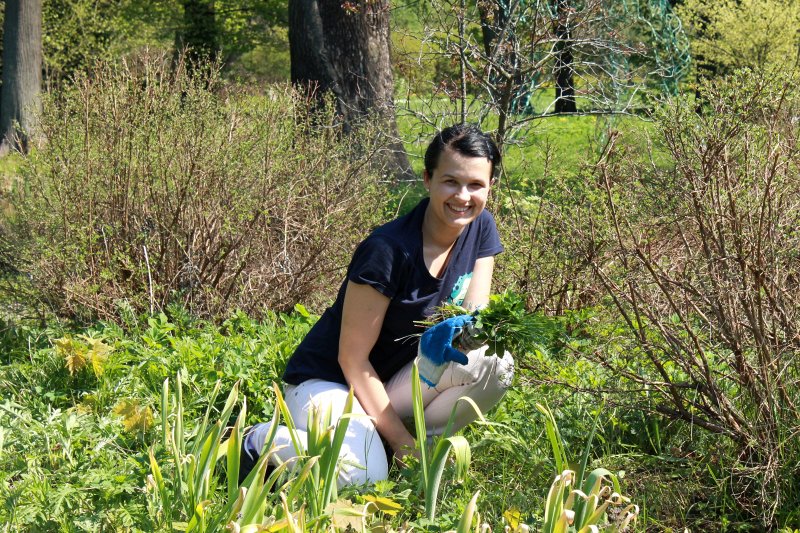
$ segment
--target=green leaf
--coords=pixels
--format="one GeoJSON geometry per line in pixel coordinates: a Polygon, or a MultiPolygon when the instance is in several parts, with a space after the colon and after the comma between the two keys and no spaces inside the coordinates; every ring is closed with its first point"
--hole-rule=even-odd
{"type": "Polygon", "coordinates": [[[457,527],[456,533],[469,533],[471,528],[473,519],[477,506],[477,500],[481,491],[477,491],[473,496],[464,511],[457,527]]]}

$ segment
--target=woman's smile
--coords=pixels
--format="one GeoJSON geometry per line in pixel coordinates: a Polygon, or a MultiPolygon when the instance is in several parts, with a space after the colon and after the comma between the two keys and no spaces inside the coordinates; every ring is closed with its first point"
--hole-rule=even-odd
{"type": "Polygon", "coordinates": [[[446,205],[452,210],[456,212],[456,213],[463,214],[467,212],[470,208],[470,206],[458,206],[451,203],[447,203],[446,205]]]}

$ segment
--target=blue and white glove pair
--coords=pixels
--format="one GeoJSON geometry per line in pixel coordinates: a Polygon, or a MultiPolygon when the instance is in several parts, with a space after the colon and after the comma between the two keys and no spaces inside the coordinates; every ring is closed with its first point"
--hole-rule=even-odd
{"type": "Polygon", "coordinates": [[[470,315],[460,315],[445,320],[428,328],[421,336],[418,349],[417,363],[421,380],[431,387],[435,387],[449,362],[454,362],[464,365],[468,362],[467,356],[452,345],[454,340],[462,331],[466,327],[474,321],[474,317],[470,315]]]}

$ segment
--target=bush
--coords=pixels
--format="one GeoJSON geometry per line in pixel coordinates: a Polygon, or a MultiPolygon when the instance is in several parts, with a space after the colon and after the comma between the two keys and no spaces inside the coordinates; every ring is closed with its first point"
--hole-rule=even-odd
{"type": "Polygon", "coordinates": [[[299,299],[310,305],[328,300],[335,291],[356,241],[383,218],[379,169],[371,157],[383,148],[383,137],[368,128],[343,137],[331,105],[310,115],[308,103],[287,87],[272,86],[262,95],[249,95],[236,87],[223,86],[215,66],[190,76],[181,62],[174,66],[166,57],[146,58],[120,65],[99,65],[90,76],[79,77],[68,91],[45,99],[41,126],[48,143],[24,162],[24,184],[14,197],[15,218],[10,227],[17,245],[19,269],[30,274],[38,295],[60,313],[75,317],[114,317],[120,305],[153,312],[176,300],[198,316],[222,316],[236,307],[257,315],[265,309],[289,310],[299,299]]]}
{"type": "MultiPolygon", "coordinates": [[[[594,169],[606,159],[606,123],[561,118],[542,126],[525,150],[509,146],[505,154],[504,169],[508,174],[502,178],[494,193],[497,202],[494,211],[506,251],[497,262],[495,275],[496,287],[526,295],[526,308],[560,316],[572,310],[580,310],[600,304],[602,299],[602,286],[592,274],[590,265],[596,254],[591,242],[576,226],[582,228],[593,205],[603,202],[604,194],[595,186],[594,169]]],[[[643,120],[633,118],[629,120],[614,120],[612,132],[639,132],[649,127],[643,120]]],[[[641,150],[645,144],[633,142],[626,144],[626,150],[641,150]]]]}
{"type": "Polygon", "coordinates": [[[614,329],[604,330],[604,346],[587,349],[585,354],[613,373],[622,401],[710,432],[724,456],[708,468],[722,476],[739,509],[770,527],[796,518],[798,464],[800,452],[796,437],[800,427],[800,335],[800,248],[799,217],[800,179],[796,119],[800,105],[796,85],[789,76],[771,79],[745,71],[702,87],[701,98],[709,105],[699,114],[690,99],[676,99],[658,116],[658,142],[644,161],[616,149],[597,167],[596,182],[606,201],[595,204],[587,226],[573,225],[575,233],[588,241],[597,254],[590,264],[616,315],[614,329]]]}

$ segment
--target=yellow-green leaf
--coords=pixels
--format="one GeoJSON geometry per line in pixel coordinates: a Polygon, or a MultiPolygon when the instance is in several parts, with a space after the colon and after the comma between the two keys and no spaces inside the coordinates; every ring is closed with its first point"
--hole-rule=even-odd
{"type": "Polygon", "coordinates": [[[368,495],[364,496],[364,500],[372,504],[380,511],[388,515],[393,516],[402,510],[402,505],[388,498],[379,496],[368,495]]]}
{"type": "Polygon", "coordinates": [[[86,341],[88,348],[87,357],[91,362],[93,370],[96,376],[101,376],[104,370],[105,364],[112,349],[112,347],[104,343],[102,339],[83,335],[79,336],[86,341]]]}
{"type": "Polygon", "coordinates": [[[516,531],[519,527],[521,519],[521,513],[519,509],[515,507],[512,507],[504,512],[503,515],[508,525],[512,531],[516,531]]]}
{"type": "Polygon", "coordinates": [[[341,530],[347,530],[351,529],[357,531],[361,531],[364,525],[365,511],[364,506],[358,506],[347,500],[339,500],[328,505],[325,512],[331,516],[332,525],[341,530]]]}
{"type": "Polygon", "coordinates": [[[70,375],[74,375],[86,366],[87,360],[87,355],[85,347],[78,343],[68,335],[54,341],[57,354],[65,358],[66,366],[70,373],[70,375]]]}
{"type": "Polygon", "coordinates": [[[122,417],[123,424],[126,430],[130,432],[144,432],[152,426],[153,422],[153,417],[152,410],[146,406],[141,406],[136,402],[132,400],[122,400],[113,409],[114,414],[122,417]]]}

